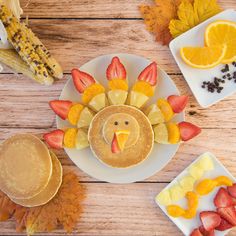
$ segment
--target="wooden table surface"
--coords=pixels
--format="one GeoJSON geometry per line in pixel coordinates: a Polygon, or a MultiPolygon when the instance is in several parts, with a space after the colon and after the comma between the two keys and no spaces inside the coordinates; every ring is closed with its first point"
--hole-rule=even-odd
{"type": "MultiPolygon", "coordinates": [[[[186,111],[186,119],[202,127],[202,134],[193,140],[181,146],[172,161],[161,171],[145,181],[126,185],[118,185],[101,182],[88,176],[75,166],[63,151],[56,152],[65,168],[75,171],[87,188],[87,198],[84,204],[84,213],[73,235],[109,235],[113,236],[120,235],[124,236],[139,235],[145,236],[156,235],[167,236],[171,235],[178,236],[183,235],[174,224],[168,220],[154,202],[155,195],[181,171],[185,168],[199,155],[206,151],[213,152],[235,177],[236,175],[236,94],[229,97],[207,109],[203,109],[197,104],[167,47],[162,46],[155,42],[153,38],[146,30],[138,9],[138,5],[144,2],[151,4],[152,0],[59,0],[31,0],[26,8],[27,0],[20,0],[24,10],[24,17],[28,16],[30,25],[35,32],[42,40],[64,67],[65,75],[63,79],[49,87],[42,86],[27,78],[15,74],[6,68],[0,76],[0,142],[14,133],[33,133],[39,135],[55,128],[55,116],[48,106],[48,101],[58,98],[64,85],[70,77],[70,69],[82,65],[86,62],[100,55],[120,52],[136,54],[156,61],[172,78],[182,93],[190,95],[190,103],[186,111]]],[[[14,221],[0,222],[0,235],[16,235],[14,221]]],[[[220,0],[220,5],[224,8],[236,8],[236,0],[220,0]]],[[[65,235],[61,228],[47,235],[65,235]]],[[[228,235],[236,235],[236,232],[232,232],[228,235]]]]}

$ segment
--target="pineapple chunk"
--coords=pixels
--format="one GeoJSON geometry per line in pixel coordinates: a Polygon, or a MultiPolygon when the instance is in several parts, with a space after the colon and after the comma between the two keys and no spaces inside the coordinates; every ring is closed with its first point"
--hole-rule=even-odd
{"type": "Polygon", "coordinates": [[[206,171],[209,171],[214,169],[214,164],[210,156],[209,155],[205,155],[195,164],[197,165],[201,168],[206,171]]]}
{"type": "Polygon", "coordinates": [[[162,144],[166,144],[170,143],[168,141],[168,130],[165,124],[161,123],[154,127],[154,138],[155,142],[162,144]]]}
{"type": "Polygon", "coordinates": [[[153,104],[147,108],[145,112],[145,113],[147,116],[151,124],[153,125],[165,122],[164,117],[161,111],[156,104],[153,104]]]}
{"type": "Polygon", "coordinates": [[[171,202],[170,193],[168,190],[164,190],[158,194],[155,199],[155,200],[161,204],[162,205],[169,205],[173,202],[171,202]]]}
{"type": "Polygon", "coordinates": [[[92,99],[89,103],[88,105],[94,110],[97,112],[98,111],[102,109],[107,105],[107,101],[105,93],[100,93],[102,94],[99,94],[92,98],[92,99]]]}
{"type": "Polygon", "coordinates": [[[149,99],[149,97],[142,93],[137,92],[133,91],[131,91],[129,97],[129,104],[132,106],[136,106],[134,107],[141,108],[149,99]]]}
{"type": "Polygon", "coordinates": [[[190,174],[195,180],[199,180],[203,175],[204,174],[204,170],[195,164],[194,164],[190,166],[189,170],[188,170],[190,174]]]}
{"type": "Polygon", "coordinates": [[[178,201],[184,197],[185,195],[185,194],[182,188],[179,184],[177,184],[173,186],[169,189],[170,193],[171,199],[173,202],[178,201]]]}
{"type": "Polygon", "coordinates": [[[87,132],[85,130],[79,129],[78,130],[76,138],[76,149],[79,149],[80,150],[85,148],[89,146],[88,137],[87,132]]]}
{"type": "Polygon", "coordinates": [[[77,126],[78,128],[87,127],[89,126],[92,120],[94,115],[93,114],[87,107],[85,107],[80,114],[79,121],[78,119],[77,126]]]}
{"type": "Polygon", "coordinates": [[[182,178],[181,178],[179,182],[184,192],[185,193],[186,193],[193,190],[194,185],[195,181],[195,180],[191,175],[187,175],[185,176],[182,178]]]}
{"type": "Polygon", "coordinates": [[[121,105],[125,104],[126,100],[127,100],[128,92],[123,90],[112,90],[108,92],[108,99],[110,104],[113,105],[121,105]]]}

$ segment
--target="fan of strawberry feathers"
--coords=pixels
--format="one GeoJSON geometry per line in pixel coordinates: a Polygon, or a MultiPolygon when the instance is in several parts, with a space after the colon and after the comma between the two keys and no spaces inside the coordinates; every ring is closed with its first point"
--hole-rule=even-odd
{"type": "MultiPolygon", "coordinates": [[[[126,69],[118,57],[113,57],[111,62],[107,69],[106,74],[108,85],[108,91],[89,74],[78,69],[73,69],[72,74],[73,82],[75,87],[82,97],[82,102],[74,102],[67,100],[52,100],[49,104],[52,109],[61,119],[66,120],[75,128],[70,128],[58,129],[44,134],[44,139],[49,146],[56,149],[69,148],[83,149],[89,146],[88,135],[88,130],[95,115],[106,107],[124,105],[134,107],[142,111],[149,121],[153,128],[155,142],[168,145],[190,140],[201,132],[201,129],[195,125],[188,122],[184,122],[176,123],[171,121],[174,115],[183,111],[188,101],[188,96],[183,95],[181,96],[173,94],[165,98],[158,99],[156,103],[149,106],[144,106],[154,94],[156,86],[158,86],[157,69],[157,65],[154,61],[146,67],[139,75],[134,85],[129,90],[128,86],[126,69]]],[[[122,152],[125,147],[125,143],[127,140],[127,133],[123,130],[119,130],[114,132],[112,141],[110,145],[111,150],[114,154],[122,152]]]]}

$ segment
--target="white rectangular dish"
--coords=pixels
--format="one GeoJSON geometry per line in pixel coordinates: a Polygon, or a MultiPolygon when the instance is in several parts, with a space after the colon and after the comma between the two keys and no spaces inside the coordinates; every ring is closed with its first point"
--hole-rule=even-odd
{"type": "MultiPolygon", "coordinates": [[[[234,83],[234,80],[228,81],[223,85],[224,89],[219,93],[211,93],[201,87],[204,80],[205,81],[212,81],[214,77],[221,77],[222,75],[221,69],[225,66],[222,64],[210,69],[199,69],[193,68],[186,64],[182,59],[180,55],[180,48],[188,46],[204,46],[204,35],[205,29],[208,24],[216,20],[228,20],[236,22],[236,10],[230,9],[222,12],[212,17],[193,28],[179,36],[170,42],[169,46],[172,54],[182,73],[185,79],[193,93],[199,104],[204,108],[208,107],[214,104],[228,96],[232,94],[236,91],[236,83],[234,83]]],[[[231,66],[230,68],[231,72],[236,71],[235,67],[231,66]]]]}

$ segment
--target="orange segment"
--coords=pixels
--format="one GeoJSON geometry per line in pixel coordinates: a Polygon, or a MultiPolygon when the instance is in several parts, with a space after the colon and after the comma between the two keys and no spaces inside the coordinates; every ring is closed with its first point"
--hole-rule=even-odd
{"type": "Polygon", "coordinates": [[[76,141],[77,129],[75,128],[69,128],[65,131],[64,138],[64,146],[68,148],[74,148],[76,145],[76,141]]]}
{"type": "Polygon", "coordinates": [[[169,215],[175,218],[179,217],[185,214],[185,210],[181,207],[177,205],[170,205],[166,207],[167,211],[169,215]]]}
{"type": "Polygon", "coordinates": [[[105,92],[105,88],[101,85],[96,83],[94,84],[93,84],[86,89],[85,90],[83,94],[82,95],[82,99],[83,103],[88,104],[91,100],[91,99],[97,95],[105,92]]]}
{"type": "Polygon", "coordinates": [[[226,52],[226,46],[218,45],[214,46],[208,47],[184,47],[180,49],[180,54],[185,63],[192,67],[202,69],[206,69],[214,67],[220,63],[224,57],[226,52]]]}
{"type": "Polygon", "coordinates": [[[213,180],[217,182],[217,186],[225,185],[226,186],[232,186],[233,184],[232,180],[226,176],[219,176],[217,177],[213,180]]]}
{"type": "Polygon", "coordinates": [[[178,128],[177,124],[173,123],[169,123],[167,124],[166,124],[168,131],[168,139],[169,143],[174,144],[178,143],[180,140],[180,135],[179,126],[178,128]]]}
{"type": "Polygon", "coordinates": [[[134,91],[145,94],[146,96],[151,97],[154,95],[154,90],[153,86],[151,86],[148,82],[142,81],[137,81],[134,85],[132,89],[134,91]]]}
{"type": "Polygon", "coordinates": [[[128,85],[126,81],[127,80],[119,79],[113,79],[108,82],[108,86],[110,90],[123,90],[127,91],[128,89],[128,85]]]}
{"type": "Polygon", "coordinates": [[[213,22],[207,26],[205,33],[205,42],[207,46],[218,45],[226,45],[226,52],[222,60],[223,63],[228,63],[232,62],[236,60],[236,23],[231,21],[223,20],[219,20],[214,22],[213,22]]]}
{"type": "Polygon", "coordinates": [[[68,121],[73,125],[77,125],[78,119],[79,121],[80,114],[82,111],[84,107],[84,106],[80,104],[76,104],[72,106],[69,111],[68,116],[68,121]]]}
{"type": "Polygon", "coordinates": [[[217,185],[217,182],[213,180],[209,179],[205,179],[201,181],[201,183],[200,181],[196,187],[196,192],[200,195],[206,195],[210,193],[217,185]]]}
{"type": "Polygon", "coordinates": [[[160,98],[162,99],[158,99],[157,104],[157,105],[161,111],[163,115],[166,122],[170,121],[173,118],[174,114],[174,113],[170,105],[167,100],[160,98]]]}

